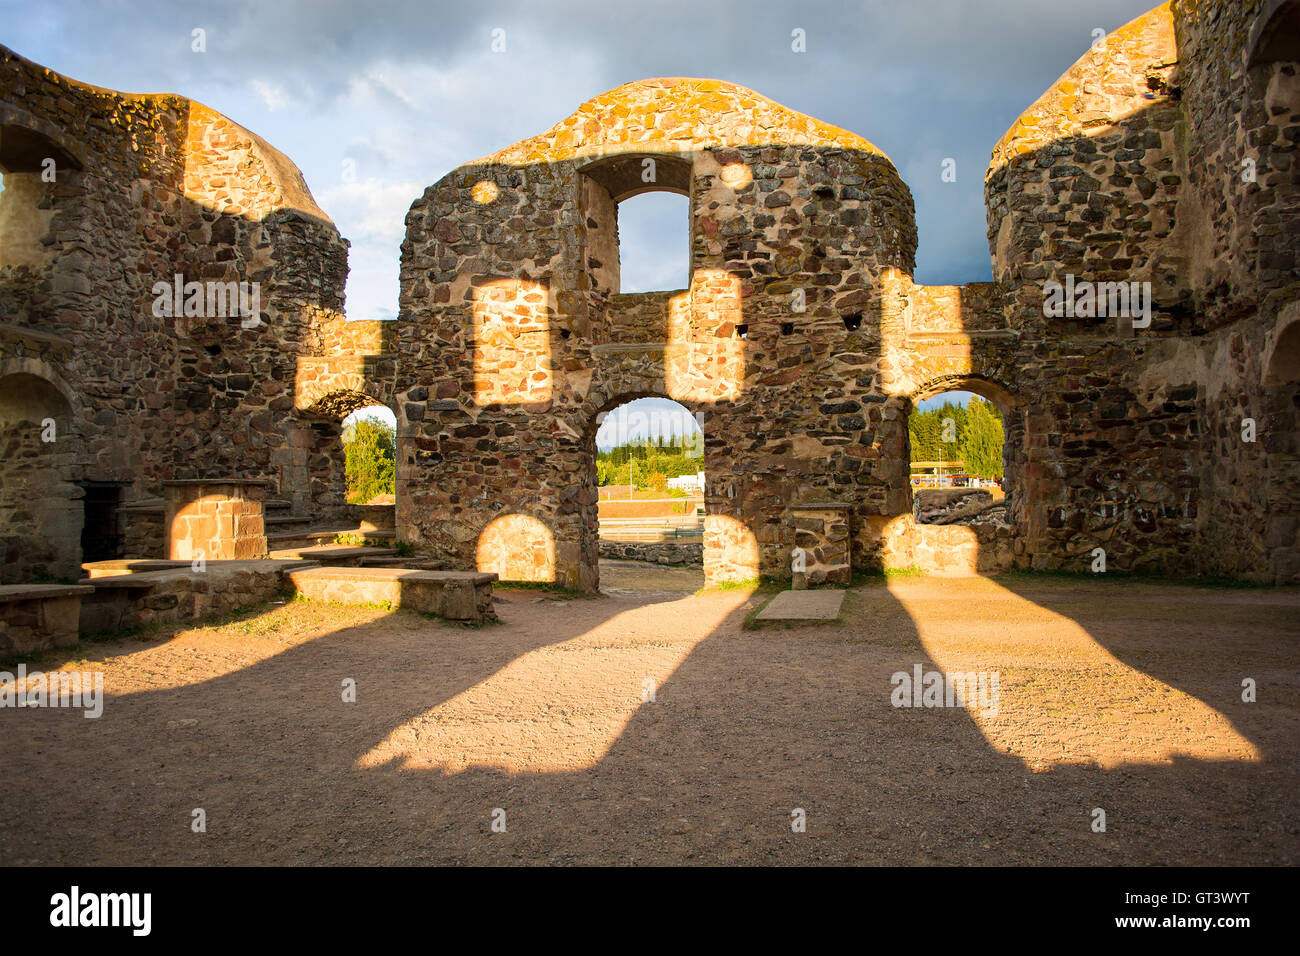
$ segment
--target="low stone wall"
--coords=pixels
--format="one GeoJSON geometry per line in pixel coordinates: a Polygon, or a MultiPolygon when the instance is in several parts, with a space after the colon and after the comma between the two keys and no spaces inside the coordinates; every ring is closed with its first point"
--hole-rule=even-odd
{"type": "Polygon", "coordinates": [[[600,544],[600,558],[605,559],[630,560],[670,565],[703,565],[703,543],[656,542],[652,543],[620,542],[601,539],[600,544]]]}
{"type": "Polygon", "coordinates": [[[990,523],[977,525],[934,525],[922,524],[915,527],[916,538],[913,553],[913,567],[930,574],[957,576],[997,573],[1011,569],[1014,559],[1014,537],[1010,527],[990,523]]]}
{"type": "Polygon", "coordinates": [[[495,573],[414,570],[393,568],[322,568],[297,570],[288,576],[299,596],[309,600],[355,605],[384,604],[410,609],[456,621],[479,622],[496,619],[492,604],[492,583],[498,579],[495,573]]]}
{"type": "Polygon", "coordinates": [[[265,557],[268,549],[264,521],[265,481],[237,479],[202,479],[164,482],[167,527],[169,538],[168,558],[187,561],[200,556],[207,560],[241,560],[265,557]]]}
{"type": "Polygon", "coordinates": [[[999,573],[1015,568],[1017,539],[1011,526],[995,521],[958,525],[917,524],[910,513],[888,518],[882,516],[864,520],[860,537],[861,545],[880,556],[879,568],[885,570],[917,570],[930,574],[956,576],[999,573]]]}
{"type": "Polygon", "coordinates": [[[73,645],[77,643],[79,609],[83,598],[91,594],[93,589],[87,586],[51,585],[0,585],[0,656],[6,657],[73,645]]]}
{"type": "Polygon", "coordinates": [[[792,574],[794,587],[798,588],[806,584],[822,584],[827,583],[847,585],[851,582],[851,570],[849,532],[849,503],[822,502],[797,505],[791,509],[790,519],[792,523],[795,547],[803,551],[801,569],[796,569],[792,559],[792,574]]]}
{"type": "Polygon", "coordinates": [[[197,572],[190,569],[154,571],[93,578],[90,583],[93,593],[81,600],[80,631],[83,635],[112,633],[132,627],[158,623],[175,623],[195,620],[211,614],[226,613],[268,601],[280,595],[287,587],[286,572],[317,566],[314,562],[257,560],[253,561],[208,562],[204,571],[197,572]]]}
{"type": "Polygon", "coordinates": [[[350,520],[356,522],[357,526],[364,530],[393,530],[395,526],[395,505],[350,505],[345,506],[344,514],[350,520]]]}

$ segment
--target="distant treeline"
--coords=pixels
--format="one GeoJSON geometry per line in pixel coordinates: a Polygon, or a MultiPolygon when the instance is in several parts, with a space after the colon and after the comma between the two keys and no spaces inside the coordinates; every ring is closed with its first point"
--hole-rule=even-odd
{"type": "Polygon", "coordinates": [[[703,469],[702,435],[697,433],[693,436],[677,435],[652,439],[635,439],[597,452],[597,476],[599,485],[632,485],[661,489],[666,486],[666,479],[694,474],[703,469]]]}
{"type": "Polygon", "coordinates": [[[996,405],[973,396],[966,407],[950,402],[926,411],[912,410],[908,423],[912,461],[964,461],[966,473],[987,478],[1002,478],[1003,472],[1004,427],[996,405]]]}

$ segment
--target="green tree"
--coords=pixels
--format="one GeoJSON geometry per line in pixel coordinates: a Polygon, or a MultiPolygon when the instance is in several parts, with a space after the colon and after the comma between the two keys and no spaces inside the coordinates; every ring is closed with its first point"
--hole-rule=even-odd
{"type": "Polygon", "coordinates": [[[999,478],[1003,476],[1003,448],[1005,440],[1003,422],[991,404],[975,397],[969,404],[967,410],[967,426],[962,445],[962,458],[968,473],[990,478],[999,478]]]}
{"type": "Polygon", "coordinates": [[[344,430],[343,438],[348,502],[363,504],[380,494],[393,494],[395,490],[395,433],[393,428],[382,422],[367,418],[359,418],[344,430]]]}

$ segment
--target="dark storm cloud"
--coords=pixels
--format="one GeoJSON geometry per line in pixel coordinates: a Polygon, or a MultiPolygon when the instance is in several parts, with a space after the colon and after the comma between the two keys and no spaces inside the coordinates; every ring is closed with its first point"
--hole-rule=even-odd
{"type": "Polygon", "coordinates": [[[118,89],[177,92],[203,100],[257,131],[301,165],[318,199],[354,243],[348,310],[357,318],[392,310],[374,303],[396,301],[397,248],[404,205],[446,170],[549,127],[592,96],[627,82],[654,76],[704,76],[739,83],[783,104],[861,134],[889,154],[915,196],[920,241],[916,278],[927,283],[975,281],[990,274],[981,184],[992,146],[1018,115],[1089,47],[1095,29],[1112,30],[1153,6],[1155,0],[1036,0],[913,0],[909,2],[533,2],[435,3],[406,0],[93,3],[0,3],[7,46],[75,78],[118,89]],[[337,184],[339,161],[354,158],[361,178],[345,188],[337,184]],[[190,52],[191,30],[207,30],[207,54],[190,52]],[[940,181],[943,159],[956,160],[957,182],[940,181]],[[506,53],[490,52],[493,29],[505,30],[506,53]],[[791,31],[805,31],[807,53],[791,51],[791,31]]]}

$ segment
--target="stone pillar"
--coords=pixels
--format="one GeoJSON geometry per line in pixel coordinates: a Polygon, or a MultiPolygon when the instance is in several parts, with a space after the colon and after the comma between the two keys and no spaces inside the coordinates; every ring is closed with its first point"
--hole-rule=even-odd
{"type": "Polygon", "coordinates": [[[851,582],[851,571],[849,523],[850,504],[845,502],[810,502],[792,506],[790,510],[794,531],[794,546],[803,549],[805,556],[805,579],[808,584],[832,583],[848,586],[851,582]]]}
{"type": "Polygon", "coordinates": [[[264,521],[264,508],[267,481],[227,478],[185,480],[164,482],[168,536],[168,558],[174,560],[192,560],[201,554],[205,560],[241,560],[265,558],[268,552],[264,521]]]}

